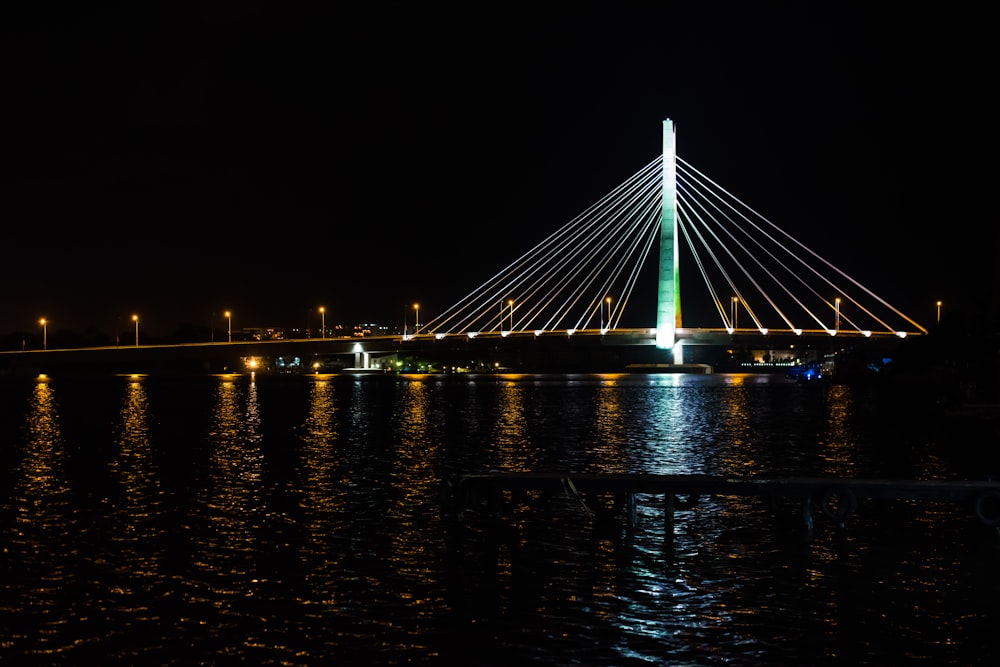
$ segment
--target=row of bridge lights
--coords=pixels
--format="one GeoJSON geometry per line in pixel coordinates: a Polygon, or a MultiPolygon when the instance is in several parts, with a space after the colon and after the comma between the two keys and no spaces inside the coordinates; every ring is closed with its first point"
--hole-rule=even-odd
{"type": "MultiPolygon", "coordinates": [[[[39,322],[43,329],[43,350],[47,350],[47,326],[50,321],[46,318],[41,318],[39,322]]],[[[137,314],[133,314],[131,318],[134,323],[135,329],[135,346],[139,347],[139,317],[137,314]]],[[[229,343],[232,341],[231,311],[225,311],[224,315],[227,319],[227,330],[229,343]]]]}
{"type": "MultiPolygon", "coordinates": [[[[609,296],[603,299],[599,304],[600,322],[600,331],[606,332],[605,322],[610,329],[611,317],[611,310],[612,298],[609,296]],[[605,320],[605,306],[607,310],[607,317],[605,320]]],[[[514,300],[508,300],[507,305],[509,309],[510,331],[514,329],[513,311],[514,307],[514,300]]],[[[503,311],[505,306],[501,300],[500,325],[500,331],[503,335],[503,329],[502,324],[504,317],[503,311]]]]}
{"type": "MultiPolygon", "coordinates": [[[[47,350],[47,327],[49,320],[45,318],[41,318],[39,322],[43,329],[43,350],[47,350]]],[[[138,315],[132,315],[132,319],[135,324],[135,345],[139,346],[138,327],[138,315]]],[[[226,316],[230,315],[227,311],[226,316]]]]}
{"type": "MultiPolygon", "coordinates": [[[[601,331],[605,331],[604,309],[607,304],[607,320],[610,327],[611,305],[612,301],[611,297],[606,297],[601,303],[600,313],[601,323],[601,331]]],[[[738,328],[737,323],[739,297],[733,296],[732,301],[731,316],[733,328],[730,334],[738,328]]],[[[835,319],[835,328],[830,335],[834,335],[839,330],[841,297],[837,297],[834,301],[836,314],[835,319]]],[[[227,320],[227,334],[228,342],[232,342],[232,315],[231,311],[225,311],[224,316],[227,320]]],[[[39,322],[43,329],[43,350],[47,349],[47,327],[49,320],[42,317],[39,322]]],[[[317,309],[321,316],[321,338],[325,338],[325,307],[321,306],[317,309]]],[[[413,307],[415,312],[415,336],[419,331],[419,304],[414,303],[413,307]]],[[[139,345],[138,325],[139,317],[135,314],[131,316],[135,326],[135,346],[139,345]]],[[[513,314],[514,300],[508,300],[506,305],[509,309],[510,326],[513,331],[513,314]]],[[[942,301],[936,301],[936,322],[940,324],[942,301]]],[[[501,322],[500,329],[502,334],[503,309],[504,305],[501,301],[501,322]]],[[[405,333],[405,318],[404,320],[404,335],[405,333]]]]}
{"type": "MultiPolygon", "coordinates": [[[[730,334],[738,329],[737,321],[739,297],[733,295],[732,300],[731,314],[732,328],[730,334]]],[[[836,335],[840,327],[840,312],[841,298],[837,296],[834,300],[835,312],[835,328],[828,332],[832,335],[836,335]]],[[[936,302],[936,323],[940,325],[942,303],[940,300],[936,302]]],[[[802,329],[796,329],[795,333],[800,334],[802,329]]],[[[861,332],[868,336],[871,332],[861,332]]]]}
{"type": "MultiPolygon", "coordinates": [[[[227,310],[222,314],[227,320],[227,338],[228,342],[232,343],[232,312],[227,310]]],[[[51,321],[44,317],[39,320],[39,324],[43,327],[43,350],[47,349],[47,326],[51,321]]],[[[135,345],[139,347],[139,315],[133,314],[131,318],[135,325],[135,345]]],[[[321,316],[321,337],[325,339],[325,307],[321,306],[317,309],[321,316]]],[[[415,303],[413,308],[417,309],[419,323],[419,306],[415,303]]]]}

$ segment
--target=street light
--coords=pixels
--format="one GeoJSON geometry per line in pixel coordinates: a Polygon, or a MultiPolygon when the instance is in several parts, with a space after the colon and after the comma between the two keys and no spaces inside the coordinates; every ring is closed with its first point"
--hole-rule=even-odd
{"type": "Polygon", "coordinates": [[[737,330],[738,304],[738,297],[734,296],[732,298],[731,316],[733,328],[734,332],[737,330]]]}
{"type": "Polygon", "coordinates": [[[47,319],[43,318],[39,321],[43,328],[43,350],[47,349],[47,319]]]}
{"type": "Polygon", "coordinates": [[[231,311],[225,311],[224,315],[227,319],[228,335],[228,342],[232,342],[231,333],[232,335],[231,324],[231,311]]]}
{"type": "Polygon", "coordinates": [[[936,320],[937,324],[940,324],[942,302],[937,300],[936,304],[937,310],[937,316],[936,320]]]}
{"type": "Polygon", "coordinates": [[[419,304],[414,303],[413,307],[415,311],[415,328],[414,335],[417,335],[419,332],[419,304]]]}
{"type": "Polygon", "coordinates": [[[511,300],[508,300],[508,305],[510,309],[510,330],[512,333],[513,329],[513,310],[514,302],[511,298],[511,300]]]}
{"type": "Polygon", "coordinates": [[[840,308],[841,300],[838,296],[835,300],[835,308],[836,312],[835,321],[835,331],[839,331],[840,315],[840,308]]]}
{"type": "MultiPolygon", "coordinates": [[[[610,328],[611,316],[611,297],[607,297],[604,301],[607,305],[607,320],[608,328],[610,328]]],[[[602,318],[601,329],[604,330],[603,304],[602,302],[602,318]]]]}
{"type": "Polygon", "coordinates": [[[325,338],[325,307],[320,306],[318,310],[321,315],[321,338],[325,338]]]}
{"type": "Polygon", "coordinates": [[[132,318],[135,324],[135,344],[137,348],[139,345],[138,321],[138,315],[133,315],[132,318]]]}

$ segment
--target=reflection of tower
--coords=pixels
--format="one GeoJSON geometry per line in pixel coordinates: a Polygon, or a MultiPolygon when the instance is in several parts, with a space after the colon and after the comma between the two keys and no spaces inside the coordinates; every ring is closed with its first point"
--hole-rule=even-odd
{"type": "Polygon", "coordinates": [[[663,164],[660,241],[660,252],[656,346],[662,349],[673,349],[674,363],[683,363],[681,346],[676,343],[676,331],[681,325],[681,315],[679,289],[677,224],[676,219],[676,160],[675,153],[676,135],[674,125],[669,118],[663,121],[663,164]]]}

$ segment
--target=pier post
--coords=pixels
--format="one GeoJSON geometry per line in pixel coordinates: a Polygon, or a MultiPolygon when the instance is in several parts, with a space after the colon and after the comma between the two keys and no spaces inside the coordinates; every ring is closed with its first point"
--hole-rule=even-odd
{"type": "Polygon", "coordinates": [[[811,496],[807,495],[803,496],[801,505],[802,509],[802,518],[804,527],[809,535],[812,535],[813,531],[813,521],[811,496]]]}
{"type": "Polygon", "coordinates": [[[634,493],[630,492],[626,494],[626,502],[625,507],[627,522],[627,530],[630,535],[633,532],[637,525],[637,507],[634,493]]]}

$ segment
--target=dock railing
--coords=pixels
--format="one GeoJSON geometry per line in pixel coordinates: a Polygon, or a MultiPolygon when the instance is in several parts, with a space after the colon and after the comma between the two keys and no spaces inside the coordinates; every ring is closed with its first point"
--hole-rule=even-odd
{"type": "Polygon", "coordinates": [[[624,516],[629,529],[636,526],[636,495],[662,495],[666,536],[672,537],[675,511],[691,508],[705,498],[727,496],[755,496],[773,499],[796,499],[801,503],[803,528],[813,531],[815,510],[842,528],[858,508],[860,499],[892,499],[950,501],[966,504],[979,522],[990,527],[1000,527],[1000,481],[859,479],[855,478],[794,477],[784,478],[734,478],[703,475],[673,475],[596,473],[574,474],[535,472],[497,472],[469,474],[442,481],[442,509],[457,522],[465,522],[473,514],[491,519],[499,519],[515,499],[520,499],[532,492],[565,494],[579,500],[582,508],[596,518],[603,519],[624,516]]]}

